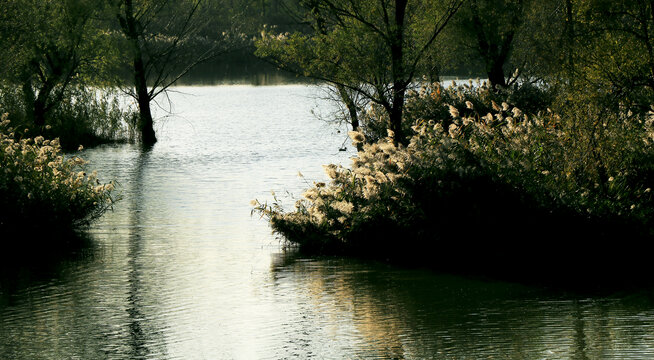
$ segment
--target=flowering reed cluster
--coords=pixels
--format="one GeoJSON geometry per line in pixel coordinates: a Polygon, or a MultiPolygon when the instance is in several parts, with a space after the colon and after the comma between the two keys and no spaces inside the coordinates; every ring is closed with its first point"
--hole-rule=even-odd
{"type": "Polygon", "coordinates": [[[322,253],[380,253],[386,257],[397,255],[399,249],[408,247],[415,251],[457,239],[474,239],[476,246],[489,246],[490,239],[524,241],[525,233],[532,232],[529,236],[561,236],[554,227],[574,224],[591,229],[606,222],[641,225],[646,236],[651,236],[654,201],[651,190],[654,185],[654,166],[642,167],[643,163],[653,158],[654,113],[642,117],[619,113],[598,113],[596,117],[573,123],[571,111],[566,120],[549,109],[531,115],[506,101],[494,101],[486,88],[450,89],[448,97],[460,100],[450,104],[441,102],[444,90],[437,84],[425,88],[408,100],[407,107],[416,109],[416,102],[438,102],[444,109],[436,119],[433,112],[425,113],[427,119],[417,118],[412,126],[413,134],[407,146],[397,145],[390,130],[384,139],[367,144],[364,133],[350,132],[353,142],[365,144],[349,169],[334,165],[324,166],[331,183],[315,183],[295,205],[295,211],[287,212],[276,201],[271,205],[255,201],[255,211],[268,218],[274,231],[305,250],[322,253]],[[598,134],[580,132],[579,127],[589,122],[596,123],[598,134]],[[536,227],[541,235],[532,233],[536,227]]]}
{"type": "Polygon", "coordinates": [[[58,139],[48,140],[41,137],[17,139],[5,113],[0,119],[0,229],[28,225],[30,229],[67,228],[74,228],[95,219],[111,208],[114,200],[115,183],[100,183],[95,171],[87,174],[82,167],[87,163],[76,155],[68,158],[61,153],[61,147],[58,139]]]}

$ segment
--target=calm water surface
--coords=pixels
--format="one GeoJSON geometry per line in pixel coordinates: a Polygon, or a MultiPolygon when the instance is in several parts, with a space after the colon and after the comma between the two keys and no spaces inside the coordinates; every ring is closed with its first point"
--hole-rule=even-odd
{"type": "Polygon", "coordinates": [[[650,292],[588,297],[499,282],[483,281],[346,259],[306,259],[283,253],[264,220],[250,217],[250,199],[271,200],[270,190],[300,194],[306,183],[324,179],[320,165],[332,162],[347,164],[353,153],[337,151],[347,135],[310,114],[313,108],[330,109],[314,86],[294,85],[265,87],[235,86],[177,88],[172,95],[175,114],[159,121],[159,141],[149,152],[130,145],[108,146],[87,150],[84,154],[106,179],[119,179],[124,199],[91,229],[89,245],[59,260],[3,273],[0,290],[0,359],[282,359],[287,358],[348,359],[629,359],[654,358],[654,302],[650,292]]]}

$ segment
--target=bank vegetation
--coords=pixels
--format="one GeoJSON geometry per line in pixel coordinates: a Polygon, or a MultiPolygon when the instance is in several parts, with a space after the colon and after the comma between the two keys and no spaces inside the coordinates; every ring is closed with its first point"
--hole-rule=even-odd
{"type": "Polygon", "coordinates": [[[254,210],[269,220],[273,230],[302,251],[321,254],[354,254],[376,258],[414,261],[419,258],[437,266],[466,268],[472,265],[488,269],[554,268],[575,265],[596,272],[608,263],[644,263],[639,250],[653,238],[654,228],[652,221],[654,90],[653,54],[654,10],[650,2],[563,1],[483,0],[430,2],[410,1],[353,2],[326,0],[307,8],[304,17],[314,26],[312,33],[267,35],[258,42],[259,53],[286,68],[326,81],[345,111],[339,117],[350,124],[352,140],[359,150],[350,167],[324,166],[331,181],[315,183],[291,209],[283,209],[278,200],[256,201],[254,210]],[[443,86],[440,81],[444,69],[466,60],[482,69],[487,80],[443,86]],[[429,51],[415,45],[415,38],[428,40],[429,51]],[[402,27],[385,22],[405,18],[402,27]],[[329,41],[343,46],[321,46],[329,41]]]}

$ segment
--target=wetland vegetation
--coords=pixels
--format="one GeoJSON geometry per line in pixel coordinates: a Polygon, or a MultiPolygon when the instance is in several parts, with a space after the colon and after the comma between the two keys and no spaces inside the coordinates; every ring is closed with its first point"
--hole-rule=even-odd
{"type": "Polygon", "coordinates": [[[0,347],[0,358],[349,358],[597,358],[654,358],[651,331],[654,321],[648,248],[653,236],[654,136],[654,10],[650,1],[536,0],[4,0],[0,6],[0,347]],[[269,190],[297,194],[299,200],[267,195],[269,190]]]}
{"type": "Polygon", "coordinates": [[[114,182],[101,183],[73,152],[79,147],[115,142],[136,142],[147,150],[157,142],[155,108],[171,106],[169,90],[187,75],[219,68],[227,72],[256,72],[268,64],[321,86],[337,108],[324,117],[331,123],[345,125],[358,152],[350,165],[326,165],[329,182],[315,181],[291,209],[286,209],[275,199],[254,201],[254,212],[259,212],[284,239],[309,254],[349,254],[395,260],[419,257],[437,267],[514,264],[528,237],[540,256],[549,259],[554,249],[570,246],[569,259],[590,250],[598,260],[613,254],[642,261],[632,252],[652,240],[654,93],[654,7],[645,0],[617,3],[601,0],[507,0],[259,1],[106,1],[90,0],[50,1],[6,0],[0,20],[0,62],[0,111],[2,115],[1,224],[37,223],[44,227],[78,228],[103,214],[116,198],[114,182]],[[484,79],[445,86],[441,80],[452,75],[484,79]],[[601,249],[593,245],[622,239],[617,250],[601,249]],[[470,261],[458,264],[450,255],[466,251],[470,261]]]}

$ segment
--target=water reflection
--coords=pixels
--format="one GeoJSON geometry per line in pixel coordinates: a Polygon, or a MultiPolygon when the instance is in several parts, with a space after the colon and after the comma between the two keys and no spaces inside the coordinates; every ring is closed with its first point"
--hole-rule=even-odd
{"type": "Polygon", "coordinates": [[[291,73],[280,70],[271,64],[253,56],[251,53],[243,52],[237,52],[228,57],[231,59],[221,59],[219,62],[211,61],[200,64],[192,69],[187,75],[177,82],[178,86],[192,85],[197,86],[236,85],[253,85],[260,86],[283,85],[294,83],[308,83],[310,80],[306,78],[301,78],[291,73]]]}
{"type": "Polygon", "coordinates": [[[0,359],[136,358],[159,359],[282,359],[286,358],[473,359],[481,358],[614,359],[654,357],[654,302],[650,293],[621,294],[610,297],[585,297],[511,284],[458,277],[346,259],[303,259],[291,254],[278,254],[280,248],[264,221],[249,217],[251,198],[267,199],[270,190],[300,192],[307,185],[296,175],[299,169],[311,181],[324,181],[321,164],[332,162],[347,164],[350,154],[336,151],[346,133],[333,131],[308,115],[315,105],[316,89],[308,86],[261,87],[224,87],[184,88],[171,95],[177,111],[185,116],[159,125],[159,142],[149,150],[126,144],[92,148],[83,154],[104,177],[120,180],[124,199],[89,230],[92,245],[71,258],[61,258],[37,272],[15,277],[2,276],[0,282],[0,359]]]}
{"type": "Polygon", "coordinates": [[[43,244],[42,238],[33,238],[28,235],[24,235],[17,239],[9,241],[19,241],[25,244],[42,244],[44,246],[27,245],[19,251],[9,248],[0,254],[0,308],[17,305],[21,300],[20,294],[26,289],[58,281],[65,281],[66,277],[70,275],[69,270],[74,267],[83,265],[93,261],[97,246],[87,232],[67,232],[56,234],[48,234],[47,243],[43,244]],[[58,245],[53,247],[53,244],[65,244],[64,246],[58,245]]]}
{"type": "MultiPolygon", "coordinates": [[[[345,319],[352,321],[355,327],[351,335],[358,336],[361,343],[351,352],[363,358],[398,359],[439,358],[488,358],[499,355],[509,359],[536,358],[559,359],[636,358],[651,357],[654,353],[652,338],[652,303],[646,300],[639,309],[628,309],[621,297],[594,299],[514,284],[484,281],[416,270],[402,270],[378,264],[339,259],[312,260],[281,256],[272,264],[276,286],[288,291],[288,287],[306,296],[312,307],[320,308],[333,316],[322,326],[329,326],[345,319]]],[[[647,292],[633,295],[641,300],[648,299],[647,292]]]]}
{"type": "Polygon", "coordinates": [[[135,173],[130,184],[129,211],[130,216],[129,239],[127,258],[128,295],[127,300],[128,325],[130,338],[129,344],[130,348],[129,357],[133,359],[142,359],[147,357],[149,350],[146,345],[148,336],[155,336],[158,332],[152,329],[144,330],[148,327],[146,314],[143,313],[144,302],[141,293],[143,289],[142,278],[144,274],[142,266],[143,256],[142,250],[143,244],[142,233],[143,229],[142,212],[138,205],[144,202],[142,189],[146,186],[143,179],[143,174],[151,152],[151,148],[144,148],[135,162],[135,173]]]}

